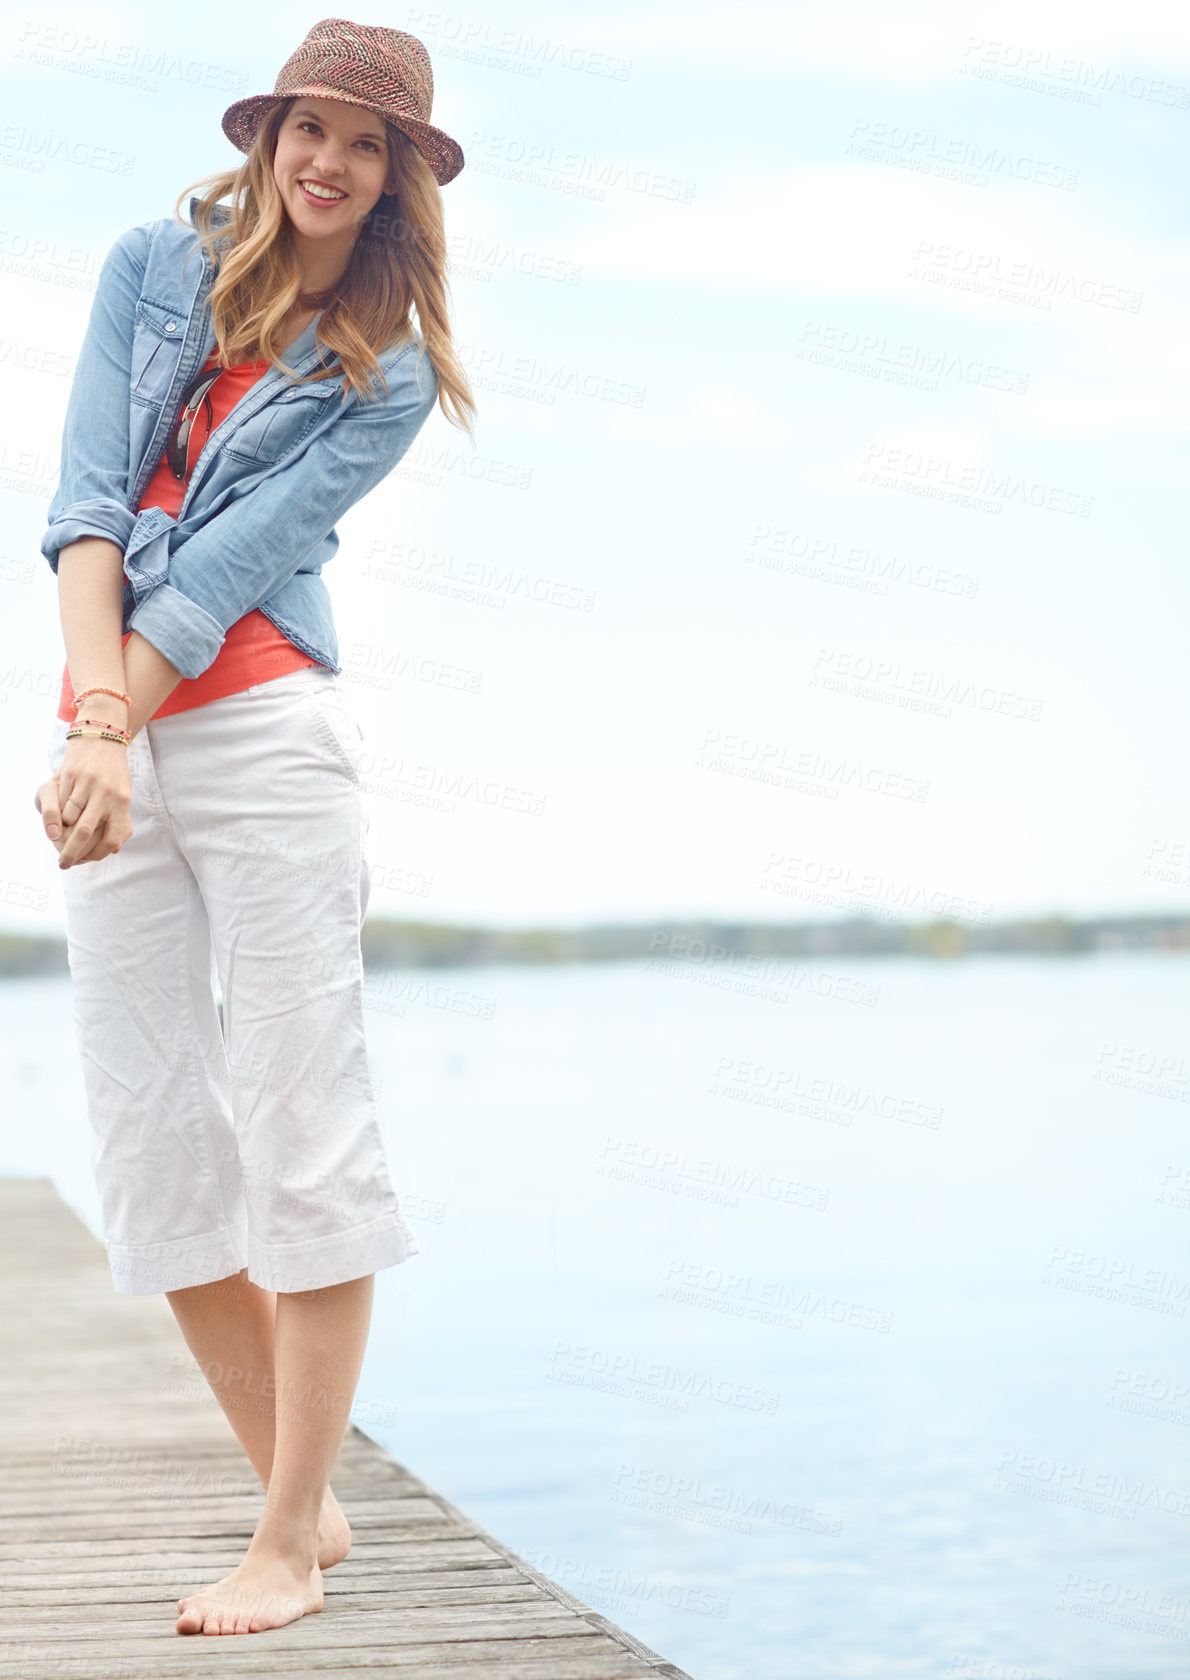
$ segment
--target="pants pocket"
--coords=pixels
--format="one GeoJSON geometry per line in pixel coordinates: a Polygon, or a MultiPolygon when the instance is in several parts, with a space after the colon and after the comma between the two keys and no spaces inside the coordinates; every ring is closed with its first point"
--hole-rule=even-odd
{"type": "Polygon", "coordinates": [[[335,757],[342,768],[354,779],[359,779],[363,748],[363,734],[352,709],[334,678],[316,685],[309,693],[311,712],[317,734],[335,757]]]}

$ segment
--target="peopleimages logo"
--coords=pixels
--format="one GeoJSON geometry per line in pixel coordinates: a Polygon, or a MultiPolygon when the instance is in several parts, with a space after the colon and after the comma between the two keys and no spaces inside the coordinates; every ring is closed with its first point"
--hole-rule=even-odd
{"type": "Polygon", "coordinates": [[[1114,1501],[1133,1508],[1129,1516],[1135,1516],[1135,1509],[1150,1507],[1177,1515],[1190,1516],[1190,1490],[1163,1487],[1146,1479],[1107,1471],[1090,1472],[1083,1466],[1037,1454],[1023,1454],[1011,1449],[1004,1449],[997,1470],[1001,1476],[1006,1472],[1013,1478],[1040,1483],[1063,1492],[1087,1495],[1094,1499],[1114,1501]]]}
{"type": "Polygon", "coordinates": [[[858,476],[860,481],[880,484],[946,499],[955,497],[984,498],[977,504],[998,514],[1010,502],[1023,507],[1088,517],[1093,509],[1093,498],[1080,492],[974,463],[955,462],[951,459],[900,446],[871,444],[858,476]]]}
{"type": "Polygon", "coordinates": [[[817,1511],[789,1500],[779,1501],[768,1495],[743,1492],[727,1485],[704,1483],[703,1479],[622,1462],[613,1479],[612,1499],[642,1508],[653,1509],[751,1533],[755,1522],[762,1521],[836,1536],[842,1531],[843,1519],[835,1514],[817,1511]]]}
{"type": "Polygon", "coordinates": [[[958,73],[1076,100],[1081,103],[1100,105],[1104,94],[1118,95],[1161,106],[1182,109],[1190,108],[1190,88],[1143,74],[1128,71],[1111,64],[1099,64],[1071,55],[1059,57],[1047,48],[1024,43],[970,36],[958,73]]]}
{"type": "Polygon", "coordinates": [[[892,1311],[832,1296],[811,1284],[790,1284],[778,1279],[762,1279],[746,1274],[675,1258],[667,1263],[661,1295],[670,1299],[730,1312],[736,1316],[775,1322],[784,1328],[801,1329],[803,1322],[792,1315],[818,1316],[827,1322],[888,1334],[894,1319],[892,1311]]]}
{"type": "Polygon", "coordinates": [[[743,1409],[774,1414],[780,1402],[781,1394],[695,1369],[673,1365],[663,1360],[647,1361],[633,1353],[558,1340],[555,1345],[547,1375],[554,1380],[607,1389],[629,1396],[635,1384],[640,1394],[654,1393],[674,1403],[672,1409],[687,1410],[691,1399],[705,1399],[743,1409]]]}
{"type": "Polygon", "coordinates": [[[616,1166],[626,1170],[622,1175],[611,1169],[610,1176],[630,1176],[633,1168],[645,1174],[656,1174],[697,1186],[730,1191],[731,1205],[738,1205],[740,1195],[751,1194],[772,1202],[824,1208],[830,1193],[759,1165],[704,1157],[691,1157],[687,1150],[675,1148],[662,1148],[653,1144],[608,1135],[603,1148],[600,1170],[605,1170],[609,1155],[616,1166]]]}
{"type": "Polygon", "coordinates": [[[987,295],[994,295],[1048,312],[1055,299],[1138,314],[1145,294],[1094,275],[1051,267],[1031,259],[955,245],[943,241],[921,240],[908,277],[987,295]]]}
{"type": "Polygon", "coordinates": [[[905,666],[898,660],[870,656],[854,651],[822,646],[810,670],[809,685],[945,718],[955,715],[955,706],[970,706],[973,710],[1037,723],[1042,713],[1042,700],[948,672],[905,666]]]}
{"type": "MultiPolygon", "coordinates": [[[[1190,1300],[1190,1274],[1183,1276],[1159,1267],[1143,1267],[1132,1261],[1112,1258],[1082,1251],[1072,1251],[1060,1246],[1054,1246],[1047,1266],[1059,1269],[1055,1281],[1064,1273],[1072,1278],[1102,1284],[1114,1289],[1135,1289],[1154,1295],[1172,1298],[1171,1304],[1190,1300]]],[[[1184,1304],[1178,1310],[1178,1316],[1184,1316],[1186,1308],[1184,1304]]]]}
{"type": "Polygon", "coordinates": [[[583,1589],[580,1595],[588,1599],[594,1591],[617,1593],[635,1605],[651,1604],[724,1618],[731,1599],[719,1591],[661,1581],[611,1566],[594,1566],[586,1561],[534,1550],[521,1550],[519,1556],[556,1582],[573,1590],[583,1589]]]}

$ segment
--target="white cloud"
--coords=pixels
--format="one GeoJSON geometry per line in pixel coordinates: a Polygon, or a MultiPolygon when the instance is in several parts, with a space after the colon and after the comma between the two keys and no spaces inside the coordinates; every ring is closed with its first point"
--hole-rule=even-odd
{"type": "MultiPolygon", "coordinates": [[[[1002,43],[1010,58],[1014,50],[1049,52],[1056,61],[1075,59],[1103,70],[1115,69],[1167,79],[1173,68],[1190,69],[1190,15],[1171,6],[1090,8],[1073,0],[1021,0],[1009,4],[956,7],[941,0],[922,0],[915,4],[820,5],[811,0],[776,4],[745,4],[725,13],[720,6],[653,6],[598,13],[598,33],[606,49],[628,56],[653,54],[682,68],[725,69],[753,80],[824,73],[919,84],[955,76],[971,41],[1002,43]]],[[[570,26],[552,9],[547,15],[554,35],[570,26]]],[[[585,18],[579,30],[590,33],[585,18]]]]}

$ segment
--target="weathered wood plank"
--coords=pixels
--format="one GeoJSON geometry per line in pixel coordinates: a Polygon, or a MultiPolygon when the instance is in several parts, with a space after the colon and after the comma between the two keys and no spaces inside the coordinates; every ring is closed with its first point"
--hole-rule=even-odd
{"type": "MultiPolygon", "coordinates": [[[[469,1583],[449,1589],[424,1588],[418,1591],[395,1588],[388,1576],[378,1571],[371,1577],[356,1577],[349,1587],[336,1588],[329,1575],[325,1588],[326,1598],[340,1607],[348,1600],[364,1600],[366,1609],[384,1608],[377,1603],[377,1594],[394,1607],[423,1608],[515,1603],[539,1601],[543,1594],[532,1582],[512,1581],[499,1586],[479,1587],[469,1583]]],[[[113,1611],[141,1614],[151,1605],[154,1619],[158,1616],[157,1603],[171,1601],[191,1590],[193,1583],[188,1573],[144,1570],[122,1571],[119,1582],[96,1587],[92,1580],[85,1583],[96,1593],[95,1602],[113,1611]]],[[[79,1587],[59,1584],[51,1587],[6,1582],[3,1595],[5,1609],[26,1608],[52,1613],[74,1605],[79,1587]]]]}
{"type": "MultiPolygon", "coordinates": [[[[419,1570],[465,1566],[470,1568],[494,1567],[504,1562],[486,1543],[448,1540],[407,1546],[396,1542],[364,1540],[355,1543],[350,1554],[353,1567],[363,1559],[382,1560],[395,1571],[405,1566],[419,1570]]],[[[89,1544],[86,1540],[53,1541],[39,1540],[24,1542],[7,1542],[0,1550],[0,1567],[26,1559],[33,1561],[70,1560],[73,1568],[86,1568],[95,1559],[99,1568],[110,1571],[114,1560],[125,1560],[131,1555],[126,1541],[101,1539],[89,1544]]],[[[151,1555],[155,1559],[197,1559],[205,1566],[225,1555],[238,1561],[243,1549],[239,1536],[227,1536],[205,1541],[184,1542],[172,1550],[154,1547],[151,1555]]]]}
{"type": "MultiPolygon", "coordinates": [[[[497,1669],[510,1680],[562,1680],[577,1661],[591,1680],[639,1680],[642,1675],[659,1675],[675,1680],[676,1671],[646,1667],[611,1639],[577,1637],[553,1642],[547,1651],[539,1641],[483,1639],[451,1647],[421,1644],[390,1648],[342,1645],[306,1650],[286,1639],[287,1628],[249,1637],[173,1637],[120,1656],[109,1643],[87,1647],[28,1644],[16,1655],[26,1665],[15,1671],[32,1680],[39,1674],[111,1680],[182,1680],[198,1669],[221,1675],[276,1675],[280,1666],[300,1665],[297,1671],[306,1676],[349,1673],[357,1669],[399,1672],[403,1680],[456,1680],[461,1671],[489,1680],[497,1669]]],[[[306,1617],[303,1621],[313,1627],[319,1617],[306,1617]]]]}
{"type": "MultiPolygon", "coordinates": [[[[368,1670],[400,1674],[402,1680],[640,1680],[642,1674],[663,1676],[663,1680],[683,1680],[679,1672],[667,1667],[647,1669],[610,1639],[578,1639],[556,1642],[546,1654],[537,1646],[514,1641],[476,1641],[472,1646],[450,1648],[411,1646],[389,1652],[348,1647],[305,1653],[278,1650],[260,1651],[249,1666],[225,1637],[216,1642],[197,1637],[157,1648],[152,1654],[151,1680],[182,1680],[199,1668],[211,1673],[239,1675],[257,1674],[303,1680],[368,1670]]],[[[79,1649],[24,1647],[27,1680],[78,1675],[79,1649]]],[[[149,1680],[143,1659],[111,1659],[100,1646],[85,1680],[149,1680]]],[[[285,1630],[253,1636],[255,1640],[270,1641],[285,1630]]],[[[236,1639],[236,1648],[247,1642],[236,1639]]]]}
{"type": "MultiPolygon", "coordinates": [[[[385,1606],[373,1595],[339,1596],[331,1608],[336,1614],[329,1617],[325,1608],[302,1637],[302,1648],[328,1640],[338,1643],[343,1631],[342,1620],[350,1611],[361,1611],[359,1632],[351,1634],[354,1642],[374,1643],[396,1638],[404,1642],[432,1637],[449,1642],[478,1636],[551,1638],[571,1634],[574,1622],[566,1607],[540,1594],[531,1602],[493,1605],[463,1603],[438,1607],[385,1606]]],[[[175,1638],[170,1616],[163,1634],[161,1608],[172,1605],[176,1595],[155,1590],[141,1604],[132,1606],[93,1601],[85,1622],[55,1606],[0,1613],[0,1638],[13,1639],[35,1634],[54,1641],[91,1643],[106,1629],[118,1630],[123,1641],[155,1641],[163,1637],[175,1638]]],[[[268,1631],[284,1634],[285,1628],[268,1631]]]]}
{"type": "Polygon", "coordinates": [[[175,1634],[175,1597],[235,1567],[255,1526],[264,1493],[186,1349],[164,1296],[124,1297],[112,1290],[101,1247],[45,1180],[0,1179],[0,1301],[8,1357],[0,1374],[5,1419],[0,1459],[0,1680],[178,1680],[197,1671],[280,1680],[309,1680],[366,1670],[399,1674],[402,1680],[689,1680],[688,1676],[519,1558],[349,1424],[333,1483],[356,1536],[350,1556],[326,1575],[324,1610],[270,1633],[213,1639],[175,1634]]]}

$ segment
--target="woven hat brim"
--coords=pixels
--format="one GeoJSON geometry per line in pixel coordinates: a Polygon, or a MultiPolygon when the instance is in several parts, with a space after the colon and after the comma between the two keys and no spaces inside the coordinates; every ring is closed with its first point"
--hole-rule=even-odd
{"type": "MultiPolygon", "coordinates": [[[[222,127],[226,136],[237,149],[246,154],[250,151],[260,122],[268,109],[284,100],[306,94],[375,109],[363,100],[349,98],[337,90],[328,89],[321,84],[312,84],[294,89],[284,95],[264,94],[238,100],[228,107],[222,118],[222,127]]],[[[455,178],[464,166],[464,154],[458,143],[443,131],[418,119],[385,112],[384,117],[405,133],[417,147],[429,165],[439,185],[445,185],[455,178]]]]}

